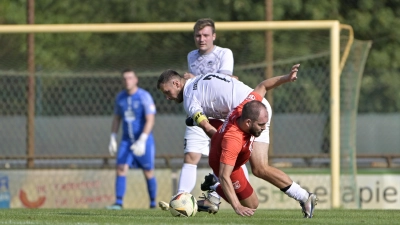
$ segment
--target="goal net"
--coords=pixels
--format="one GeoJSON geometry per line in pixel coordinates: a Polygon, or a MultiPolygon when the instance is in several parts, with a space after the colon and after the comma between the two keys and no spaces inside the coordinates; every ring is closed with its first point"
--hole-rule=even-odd
{"type": "MultiPolygon", "coordinates": [[[[76,30],[66,32],[67,26],[56,31],[50,28],[34,34],[35,39],[33,88],[34,102],[34,122],[30,125],[26,117],[29,112],[27,101],[29,75],[28,70],[26,33],[33,30],[1,31],[5,26],[0,26],[0,44],[2,48],[0,55],[0,127],[0,142],[1,163],[12,168],[26,168],[27,151],[34,156],[34,168],[75,168],[96,169],[102,167],[112,168],[114,164],[107,151],[115,95],[123,88],[119,71],[127,67],[133,68],[139,77],[139,86],[149,91],[154,98],[157,108],[156,124],[154,128],[157,150],[156,167],[180,168],[183,159],[167,160],[183,153],[184,116],[183,106],[167,101],[156,88],[157,77],[166,69],[173,69],[183,73],[187,71],[186,54],[195,48],[192,31],[193,23],[183,23],[170,28],[160,23],[152,29],[137,31],[128,27],[117,31],[110,24],[110,30],[104,31],[76,30]],[[34,134],[29,137],[26,129],[30,126],[34,126],[34,134]],[[27,143],[29,139],[34,141],[30,149],[27,143]]],[[[271,102],[273,110],[271,140],[271,163],[277,166],[330,168],[332,103],[331,89],[332,37],[329,29],[318,26],[300,29],[295,23],[274,29],[272,46],[266,46],[265,33],[267,29],[237,27],[233,21],[222,28],[216,23],[217,36],[215,45],[232,49],[235,62],[234,73],[241,81],[253,87],[266,78],[267,68],[271,67],[273,76],[288,74],[293,64],[301,63],[297,82],[284,85],[273,90],[271,102]],[[273,51],[273,62],[266,61],[267,51],[273,51]]],[[[350,200],[340,196],[341,206],[357,207],[355,141],[355,128],[359,87],[370,43],[354,40],[348,30],[341,30],[340,35],[340,56],[342,68],[340,79],[340,152],[341,190],[351,192],[354,199],[350,200]]],[[[112,190],[114,185],[110,179],[109,185],[112,190]]]]}

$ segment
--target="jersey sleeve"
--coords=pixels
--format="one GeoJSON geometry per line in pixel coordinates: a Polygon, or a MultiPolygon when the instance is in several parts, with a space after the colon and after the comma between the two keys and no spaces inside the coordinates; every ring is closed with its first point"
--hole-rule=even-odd
{"type": "Polygon", "coordinates": [[[192,58],[194,57],[193,55],[195,54],[195,50],[190,52],[189,52],[187,56],[187,61],[188,65],[187,69],[188,67],[188,72],[192,74],[195,74],[194,70],[193,72],[192,69],[191,65],[193,60],[192,58]]]}
{"type": "Polygon", "coordinates": [[[192,95],[188,96],[190,97],[185,98],[184,103],[184,107],[185,111],[188,116],[193,117],[193,115],[199,112],[203,112],[203,108],[201,106],[200,102],[192,95]]]}
{"type": "Polygon", "coordinates": [[[232,75],[233,74],[234,62],[233,54],[231,50],[225,47],[223,55],[221,57],[221,64],[218,72],[224,74],[232,75]]]}
{"type": "Polygon", "coordinates": [[[240,133],[237,132],[233,130],[229,130],[224,134],[224,138],[222,139],[221,148],[221,155],[220,162],[231,166],[234,166],[236,162],[238,156],[242,148],[242,143],[240,133]]]}
{"type": "Polygon", "coordinates": [[[153,98],[152,99],[151,94],[146,91],[145,90],[141,96],[142,103],[144,107],[145,112],[145,116],[146,115],[156,114],[156,109],[153,98]]]}
{"type": "Polygon", "coordinates": [[[236,108],[241,115],[241,113],[243,108],[246,103],[254,100],[261,101],[262,101],[263,98],[257,93],[253,91],[252,91],[241,104],[236,107],[236,108]]]}
{"type": "Polygon", "coordinates": [[[192,73],[190,65],[191,63],[190,58],[191,52],[189,52],[187,56],[187,61],[188,65],[187,66],[189,74],[190,73],[192,73]]]}

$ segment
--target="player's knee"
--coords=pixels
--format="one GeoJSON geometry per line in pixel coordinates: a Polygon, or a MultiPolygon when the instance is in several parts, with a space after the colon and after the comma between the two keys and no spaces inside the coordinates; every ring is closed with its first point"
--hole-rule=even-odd
{"type": "Polygon", "coordinates": [[[265,176],[267,173],[268,175],[268,165],[264,165],[262,166],[256,166],[253,168],[252,166],[252,172],[256,177],[261,178],[265,176]]]}
{"type": "Polygon", "coordinates": [[[200,160],[202,155],[200,154],[202,153],[200,153],[189,152],[184,155],[184,163],[188,164],[197,165],[200,160]]]}
{"type": "Polygon", "coordinates": [[[144,175],[147,180],[148,180],[154,177],[154,170],[143,170],[144,175]]]}
{"type": "Polygon", "coordinates": [[[253,192],[246,200],[240,202],[243,204],[243,205],[249,208],[253,209],[257,209],[259,205],[259,201],[257,197],[257,196],[254,191],[253,192]]]}
{"type": "Polygon", "coordinates": [[[118,176],[125,176],[127,174],[128,168],[127,166],[123,165],[118,165],[116,169],[116,172],[118,176]]]}
{"type": "Polygon", "coordinates": [[[260,177],[262,173],[260,169],[256,168],[257,169],[253,169],[252,172],[254,176],[259,177],[260,177]]]}
{"type": "Polygon", "coordinates": [[[259,205],[259,201],[257,197],[251,202],[252,206],[248,208],[257,209],[259,205]]]}

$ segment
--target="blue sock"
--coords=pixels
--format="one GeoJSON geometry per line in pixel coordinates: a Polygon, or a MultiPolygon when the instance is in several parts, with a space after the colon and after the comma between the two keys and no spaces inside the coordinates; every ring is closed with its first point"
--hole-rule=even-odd
{"type": "Polygon", "coordinates": [[[152,208],[156,207],[156,202],[157,188],[157,183],[155,177],[151,177],[153,178],[147,180],[147,187],[150,199],[150,207],[152,208]]]}
{"type": "Polygon", "coordinates": [[[121,205],[122,207],[123,203],[123,199],[126,189],[126,176],[117,176],[116,181],[115,187],[116,197],[116,202],[114,203],[121,205]]]}

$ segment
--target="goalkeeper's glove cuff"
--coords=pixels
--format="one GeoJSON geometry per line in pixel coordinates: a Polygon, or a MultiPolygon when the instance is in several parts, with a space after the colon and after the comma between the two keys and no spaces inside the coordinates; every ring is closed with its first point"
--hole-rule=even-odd
{"type": "Polygon", "coordinates": [[[117,133],[113,133],[115,132],[111,133],[111,138],[112,138],[116,139],[117,135],[117,133]]]}
{"type": "Polygon", "coordinates": [[[138,137],[140,138],[136,141],[146,142],[148,137],[148,134],[144,133],[143,133],[138,137]]]}

